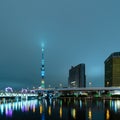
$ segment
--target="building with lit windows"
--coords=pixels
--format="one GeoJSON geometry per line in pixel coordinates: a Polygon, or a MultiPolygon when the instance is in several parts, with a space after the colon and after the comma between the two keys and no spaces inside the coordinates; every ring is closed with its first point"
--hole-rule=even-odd
{"type": "Polygon", "coordinates": [[[115,52],[113,53],[106,59],[104,63],[105,65],[105,87],[120,87],[120,52],[115,52]]]}
{"type": "Polygon", "coordinates": [[[70,70],[69,71],[68,85],[70,87],[86,87],[86,81],[85,68],[85,64],[80,64],[74,67],[72,66],[70,70]]]}

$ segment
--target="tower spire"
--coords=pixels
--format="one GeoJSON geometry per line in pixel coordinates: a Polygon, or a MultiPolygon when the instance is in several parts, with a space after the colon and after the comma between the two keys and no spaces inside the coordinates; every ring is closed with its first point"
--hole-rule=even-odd
{"type": "Polygon", "coordinates": [[[44,56],[44,44],[41,45],[42,49],[42,54],[41,67],[41,87],[44,88],[45,88],[45,69],[44,56]]]}

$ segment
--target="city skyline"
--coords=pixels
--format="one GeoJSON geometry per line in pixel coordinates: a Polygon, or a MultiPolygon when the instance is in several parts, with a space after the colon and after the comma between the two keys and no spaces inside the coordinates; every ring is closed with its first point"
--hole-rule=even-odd
{"type": "Polygon", "coordinates": [[[40,0],[31,1],[33,0],[16,1],[10,0],[12,1],[0,1],[0,52],[0,89],[4,89],[7,85],[14,88],[26,88],[39,87],[41,78],[41,42],[45,42],[45,68],[46,72],[45,77],[45,81],[46,87],[51,86],[51,87],[60,85],[67,86],[68,84],[69,69],[71,66],[75,66],[80,63],[85,63],[86,67],[86,87],[91,82],[93,86],[104,86],[104,61],[111,53],[120,51],[119,47],[120,41],[120,21],[120,14],[119,16],[120,6],[119,8],[120,1],[105,0],[97,1],[93,0],[89,1],[74,0],[64,0],[58,1],[54,0],[38,1],[40,0]]]}

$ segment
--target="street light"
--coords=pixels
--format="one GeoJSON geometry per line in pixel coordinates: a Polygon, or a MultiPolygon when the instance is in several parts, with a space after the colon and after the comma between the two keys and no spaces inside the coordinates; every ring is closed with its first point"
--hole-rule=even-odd
{"type": "Polygon", "coordinates": [[[93,86],[92,85],[92,82],[89,82],[89,87],[93,86]]]}
{"type": "Polygon", "coordinates": [[[59,86],[62,87],[62,83],[60,83],[59,86]]]}
{"type": "Polygon", "coordinates": [[[107,87],[109,87],[109,82],[107,80],[107,87]]]}

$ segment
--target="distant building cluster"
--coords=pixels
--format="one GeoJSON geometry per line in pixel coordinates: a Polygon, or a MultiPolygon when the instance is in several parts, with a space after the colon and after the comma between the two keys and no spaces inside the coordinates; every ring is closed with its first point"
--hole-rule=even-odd
{"type": "MultiPolygon", "coordinates": [[[[120,87],[120,52],[115,52],[113,53],[106,59],[104,63],[105,69],[105,78],[104,83],[105,81],[105,87],[120,87]]],[[[74,67],[72,66],[70,70],[69,71],[68,86],[71,87],[86,87],[86,79],[85,68],[85,64],[81,63],[83,64],[80,64],[74,67]]]]}

